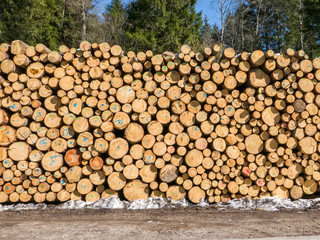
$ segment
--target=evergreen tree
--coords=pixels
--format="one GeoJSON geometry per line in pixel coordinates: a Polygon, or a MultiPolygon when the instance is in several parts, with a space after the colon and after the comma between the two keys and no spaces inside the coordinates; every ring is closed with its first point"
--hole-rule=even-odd
{"type": "Polygon", "coordinates": [[[63,9],[62,13],[63,25],[60,32],[61,34],[61,41],[65,44],[71,47],[77,47],[83,39],[96,42],[99,41],[102,34],[101,28],[101,24],[96,15],[93,11],[95,4],[95,0],[59,0],[62,1],[63,9]]]}
{"type": "Polygon", "coordinates": [[[19,38],[29,44],[33,44],[41,42],[54,49],[57,48],[60,42],[60,34],[59,32],[61,24],[61,0],[55,0],[2,0],[0,4],[0,27],[2,41],[9,42],[19,38]]]}
{"type": "Polygon", "coordinates": [[[304,0],[303,3],[304,16],[306,16],[304,20],[305,38],[306,51],[313,57],[320,57],[320,0],[304,0]]]}
{"type": "Polygon", "coordinates": [[[128,38],[127,49],[138,50],[145,50],[149,49],[158,52],[169,50],[172,51],[178,51],[180,46],[185,43],[192,45],[195,49],[201,45],[201,35],[200,35],[202,23],[201,17],[201,13],[196,13],[195,7],[197,0],[135,0],[128,5],[128,20],[129,24],[128,29],[126,32],[128,38]]]}
{"type": "Polygon", "coordinates": [[[106,6],[105,11],[103,14],[104,18],[104,27],[105,31],[104,36],[105,41],[112,45],[115,44],[119,44],[123,46],[125,45],[125,41],[126,35],[125,37],[126,19],[126,10],[122,1],[123,0],[112,0],[112,2],[106,6]]]}
{"type": "Polygon", "coordinates": [[[214,43],[213,34],[213,30],[210,24],[209,24],[207,16],[205,16],[204,22],[201,31],[203,38],[203,43],[205,47],[210,46],[212,46],[214,43]]]}

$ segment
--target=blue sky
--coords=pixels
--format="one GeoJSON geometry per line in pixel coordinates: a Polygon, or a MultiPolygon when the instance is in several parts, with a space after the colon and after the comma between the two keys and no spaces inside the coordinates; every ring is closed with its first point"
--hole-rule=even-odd
{"type": "Polygon", "coordinates": [[[217,5],[215,0],[199,0],[197,1],[196,10],[198,11],[202,11],[202,15],[204,19],[205,15],[208,17],[209,22],[211,25],[215,24],[219,26],[220,27],[221,23],[220,25],[219,16],[217,10],[217,5]]]}
{"type": "MultiPolygon", "coordinates": [[[[216,8],[217,10],[217,5],[215,2],[215,0],[199,0],[197,1],[196,10],[199,11],[197,12],[202,11],[202,15],[204,19],[205,15],[207,16],[209,21],[211,25],[216,24],[220,27],[218,14],[216,8]]],[[[104,7],[105,5],[110,3],[112,1],[110,0],[101,0],[97,7],[99,12],[103,12],[104,11],[104,7]]],[[[123,0],[123,2],[127,3],[131,0],[123,0]]]]}

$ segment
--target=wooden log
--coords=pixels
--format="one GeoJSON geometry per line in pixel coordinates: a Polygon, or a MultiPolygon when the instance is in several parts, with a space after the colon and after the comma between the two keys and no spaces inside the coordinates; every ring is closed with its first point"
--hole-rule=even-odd
{"type": "Polygon", "coordinates": [[[16,141],[17,136],[16,133],[15,129],[7,125],[3,125],[5,126],[0,126],[0,146],[7,146],[16,141]]]}
{"type": "Polygon", "coordinates": [[[143,182],[150,183],[156,179],[157,175],[157,169],[154,165],[148,164],[146,165],[140,169],[139,174],[143,181],[143,182]]]}
{"type": "Polygon", "coordinates": [[[77,166],[74,166],[70,168],[65,174],[66,178],[67,178],[69,183],[73,183],[81,181],[80,180],[82,175],[82,171],[81,167],[77,166]]]}
{"type": "Polygon", "coordinates": [[[93,187],[93,185],[89,179],[87,178],[82,178],[77,184],[77,190],[80,194],[85,195],[92,191],[93,187]]]}
{"type": "Polygon", "coordinates": [[[12,60],[10,59],[6,59],[2,61],[0,65],[0,68],[3,73],[8,74],[15,72],[16,72],[16,66],[12,60]]]}
{"type": "Polygon", "coordinates": [[[45,53],[49,53],[52,51],[43,44],[40,43],[36,45],[35,48],[36,51],[41,54],[45,53]]]}
{"type": "Polygon", "coordinates": [[[15,55],[20,54],[25,54],[26,49],[29,47],[28,45],[20,40],[15,40],[11,42],[10,51],[11,49],[11,54],[15,55]]]}
{"type": "Polygon", "coordinates": [[[51,152],[46,153],[43,157],[41,161],[41,164],[46,171],[52,172],[56,171],[62,167],[63,163],[63,159],[62,155],[54,151],[49,151],[51,152]]]}
{"type": "Polygon", "coordinates": [[[254,134],[249,136],[245,139],[245,143],[246,149],[249,153],[256,154],[260,153],[263,149],[263,142],[260,137],[259,135],[254,134]]]}
{"type": "Polygon", "coordinates": [[[117,172],[113,172],[108,176],[107,180],[109,187],[113,190],[118,191],[125,187],[126,185],[126,179],[122,173],[117,172]]]}
{"type": "Polygon", "coordinates": [[[191,188],[188,192],[188,199],[193,203],[200,203],[201,199],[204,200],[206,195],[204,190],[203,190],[199,187],[197,186],[195,186],[191,188]]]}
{"type": "Polygon", "coordinates": [[[270,83],[270,79],[269,75],[267,75],[264,71],[259,68],[254,68],[249,71],[249,83],[252,87],[256,88],[261,87],[265,87],[270,83]]]}
{"type": "Polygon", "coordinates": [[[306,137],[304,138],[299,141],[299,145],[301,149],[302,153],[307,154],[311,154],[316,152],[317,150],[317,143],[314,138],[310,137],[306,137]]]}
{"type": "Polygon", "coordinates": [[[182,186],[170,186],[166,191],[166,196],[167,198],[171,198],[172,200],[177,201],[181,199],[184,199],[186,196],[186,192],[182,186]]]}
{"type": "Polygon", "coordinates": [[[266,59],[264,52],[260,50],[256,50],[252,52],[250,56],[250,62],[254,67],[258,67],[264,64],[264,63],[266,59]]]}
{"type": "Polygon", "coordinates": [[[144,133],[142,126],[136,123],[130,123],[125,130],[124,137],[131,143],[137,143],[141,141],[143,137],[144,133]]]}
{"type": "Polygon", "coordinates": [[[44,65],[42,63],[38,62],[33,62],[35,63],[32,63],[28,66],[26,71],[27,75],[31,78],[37,78],[39,79],[44,76],[45,70],[44,65]]]}
{"type": "Polygon", "coordinates": [[[12,144],[11,144],[8,149],[8,156],[12,159],[16,161],[23,161],[27,159],[28,159],[29,154],[31,150],[31,148],[27,143],[23,142],[16,142],[12,144]]]}
{"type": "Polygon", "coordinates": [[[149,196],[149,189],[148,184],[146,184],[142,182],[139,180],[134,180],[128,183],[127,183],[123,190],[123,193],[125,197],[128,201],[133,201],[139,199],[147,199],[149,196]]]}
{"type": "Polygon", "coordinates": [[[95,171],[93,172],[89,175],[89,177],[90,181],[95,185],[99,186],[100,185],[104,183],[105,181],[105,175],[103,171],[95,171]]]}

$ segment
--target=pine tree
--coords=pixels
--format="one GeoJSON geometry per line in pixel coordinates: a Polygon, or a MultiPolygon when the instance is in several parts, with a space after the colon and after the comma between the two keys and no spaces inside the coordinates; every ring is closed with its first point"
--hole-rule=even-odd
{"type": "Polygon", "coordinates": [[[61,37],[63,43],[71,47],[76,47],[84,39],[92,41],[96,41],[100,40],[96,38],[102,35],[100,31],[101,25],[93,11],[95,0],[61,0],[63,8],[62,13],[62,17],[63,21],[60,33],[61,37]]]}
{"type": "Polygon", "coordinates": [[[2,0],[0,3],[0,24],[1,38],[3,42],[11,42],[12,40],[20,38],[27,42],[32,43],[32,25],[33,21],[30,17],[30,9],[33,7],[32,0],[2,0]]]}
{"type": "Polygon", "coordinates": [[[0,18],[1,37],[3,41],[10,42],[16,39],[20,39],[29,44],[34,44],[41,42],[53,49],[57,48],[60,42],[60,32],[59,34],[61,23],[61,0],[55,0],[2,0],[0,4],[1,13],[0,18]]]}
{"type": "Polygon", "coordinates": [[[205,16],[204,23],[201,31],[203,38],[203,42],[204,46],[212,46],[214,42],[213,37],[213,30],[210,24],[209,24],[207,16],[205,16]]]}
{"type": "Polygon", "coordinates": [[[306,38],[305,39],[306,51],[313,57],[320,57],[320,0],[306,0],[304,1],[303,2],[303,7],[304,15],[306,16],[304,20],[305,34],[306,38]]]}
{"type": "Polygon", "coordinates": [[[128,20],[129,24],[128,29],[126,32],[128,38],[127,49],[137,50],[145,50],[149,49],[158,52],[169,50],[172,51],[177,51],[182,44],[190,44],[197,48],[202,44],[201,35],[200,36],[202,24],[201,13],[197,13],[195,9],[196,0],[135,0],[128,5],[128,20]]]}
{"type": "Polygon", "coordinates": [[[112,0],[112,2],[106,6],[105,11],[103,14],[104,18],[104,27],[105,31],[104,36],[105,41],[112,45],[115,44],[119,44],[123,46],[125,45],[125,41],[126,35],[125,37],[126,17],[126,12],[123,1],[121,0],[112,0]]]}

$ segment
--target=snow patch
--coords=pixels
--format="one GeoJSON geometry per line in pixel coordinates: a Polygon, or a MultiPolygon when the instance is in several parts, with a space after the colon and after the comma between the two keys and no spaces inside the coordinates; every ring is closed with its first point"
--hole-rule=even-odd
{"type": "Polygon", "coordinates": [[[120,200],[116,195],[109,198],[102,199],[96,202],[74,201],[71,200],[61,204],[56,205],[54,204],[46,204],[42,203],[38,204],[31,203],[25,204],[21,203],[12,205],[0,205],[0,212],[5,211],[37,210],[54,209],[97,209],[129,209],[134,210],[151,209],[172,208],[193,206],[202,207],[212,207],[221,210],[233,209],[244,210],[262,210],[266,211],[293,210],[320,209],[320,198],[292,200],[288,199],[280,199],[276,197],[269,197],[253,200],[246,198],[238,199],[234,199],[227,202],[222,202],[215,204],[209,204],[206,200],[202,200],[199,204],[193,204],[184,199],[177,201],[170,199],[161,198],[157,197],[144,200],[139,199],[132,202],[124,201],[120,200]]]}

